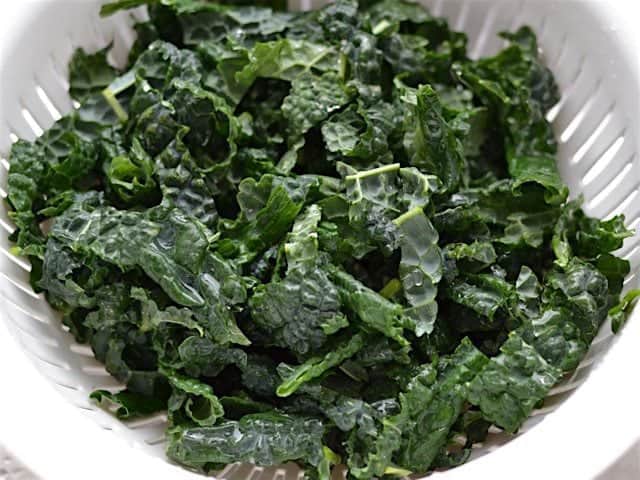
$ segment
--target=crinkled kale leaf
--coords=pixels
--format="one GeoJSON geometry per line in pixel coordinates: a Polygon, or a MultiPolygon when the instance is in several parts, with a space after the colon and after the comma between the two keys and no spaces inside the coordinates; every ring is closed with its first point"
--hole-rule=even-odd
{"type": "Polygon", "coordinates": [[[614,254],[631,233],[620,216],[603,221],[586,216],[579,199],[570,201],[556,165],[557,144],[545,114],[560,100],[554,77],[541,61],[535,34],[527,27],[502,35],[508,45],[493,57],[473,60],[467,56],[467,38],[417,4],[403,0],[339,0],[315,12],[287,12],[285,1],[119,0],[102,6],[103,16],[146,4],[150,20],[136,25],[137,38],[123,70],[109,64],[108,48],[91,53],[78,49],[69,63],[69,94],[80,105],[32,142],[18,140],[11,149],[7,199],[12,209],[14,252],[30,259],[33,288],[44,293],[76,340],[90,344],[96,357],[124,387],[119,391],[96,390],[90,397],[123,420],[167,412],[167,456],[187,467],[210,471],[238,461],[266,466],[295,461],[313,478],[330,479],[332,465],[345,464],[352,479],[425,473],[462,464],[492,426],[514,434],[557,382],[578,366],[609,313],[614,331],[621,329],[639,291],[622,292],[630,264],[614,254]]]}

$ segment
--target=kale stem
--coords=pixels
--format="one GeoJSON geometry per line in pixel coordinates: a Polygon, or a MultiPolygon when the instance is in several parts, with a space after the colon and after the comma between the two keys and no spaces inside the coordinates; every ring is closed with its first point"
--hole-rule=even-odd
{"type": "Polygon", "coordinates": [[[389,299],[393,297],[402,289],[402,285],[399,279],[393,278],[380,290],[379,294],[385,298],[389,299]]]}
{"type": "Polygon", "coordinates": [[[114,111],[120,121],[124,123],[128,120],[128,115],[119,102],[116,97],[119,94],[135,84],[135,72],[132,70],[117,78],[106,88],[101,92],[104,98],[114,111]]]}
{"type": "Polygon", "coordinates": [[[393,220],[393,223],[398,226],[401,225],[408,220],[412,218],[416,215],[422,213],[423,213],[423,211],[422,207],[417,207],[405,213],[393,220]]]}
{"type": "Polygon", "coordinates": [[[128,120],[128,116],[127,112],[123,109],[121,105],[117,99],[113,91],[108,88],[106,88],[102,93],[104,97],[107,102],[115,112],[119,120],[123,123],[128,120]]]}
{"type": "Polygon", "coordinates": [[[373,169],[359,172],[353,175],[346,176],[344,180],[356,180],[391,172],[400,170],[400,164],[398,163],[393,164],[387,165],[373,169]]]}

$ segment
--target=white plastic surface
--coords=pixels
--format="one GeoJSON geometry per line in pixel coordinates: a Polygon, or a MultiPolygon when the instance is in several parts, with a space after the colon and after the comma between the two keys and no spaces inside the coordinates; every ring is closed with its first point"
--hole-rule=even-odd
{"type": "MultiPolygon", "coordinates": [[[[434,13],[449,17],[453,26],[468,32],[472,57],[491,54],[503,45],[495,33],[527,23],[538,33],[542,50],[559,83],[564,98],[549,114],[560,142],[560,170],[574,197],[583,193],[588,214],[603,218],[624,212],[631,227],[640,224],[640,73],[635,32],[638,10],[632,2],[561,0],[427,0],[434,13]]],[[[56,313],[28,287],[26,263],[8,252],[10,245],[3,230],[12,230],[5,204],[0,206],[0,420],[0,441],[43,479],[194,478],[200,477],[165,462],[162,415],[125,425],[87,401],[89,391],[118,386],[85,346],[77,345],[62,328],[56,313]]],[[[515,440],[497,431],[474,454],[474,461],[451,471],[432,476],[446,480],[469,478],[517,479],[561,478],[588,479],[603,471],[640,436],[638,369],[640,365],[640,309],[636,309],[623,333],[613,338],[608,323],[603,327],[583,364],[565,382],[553,389],[543,408],[535,412],[515,440]]],[[[15,137],[33,138],[73,106],[67,94],[66,65],[75,46],[93,50],[114,42],[113,62],[122,62],[133,39],[131,15],[123,14],[101,20],[97,14],[98,0],[27,0],[14,5],[0,1],[0,193],[5,197],[7,154],[15,137]]],[[[218,476],[236,479],[298,478],[297,468],[263,469],[232,464],[218,476]]],[[[620,254],[632,262],[632,271],[625,288],[639,286],[640,238],[637,234],[626,242],[620,254]]],[[[302,9],[323,2],[300,1],[302,9]]]]}

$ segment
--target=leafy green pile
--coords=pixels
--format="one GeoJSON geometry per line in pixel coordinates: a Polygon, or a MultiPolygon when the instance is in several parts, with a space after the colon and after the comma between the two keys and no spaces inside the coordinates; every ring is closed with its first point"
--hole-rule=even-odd
{"type": "Polygon", "coordinates": [[[629,263],[612,255],[629,235],[620,216],[604,222],[585,216],[578,201],[569,201],[556,167],[556,142],[544,114],[560,99],[551,72],[540,63],[536,39],[529,27],[503,34],[509,45],[494,57],[473,61],[466,55],[466,37],[417,5],[396,0],[369,1],[341,0],[317,12],[285,13],[280,1],[233,7],[193,0],[125,0],[104,6],[103,15],[148,2],[151,21],[139,24],[126,71],[115,70],[106,60],[107,51],[75,53],[70,66],[70,94],[81,105],[33,142],[20,140],[12,147],[9,186],[16,250],[31,259],[33,288],[44,292],[79,342],[89,342],[97,358],[127,388],[120,392],[95,391],[92,395],[124,419],[168,410],[168,455],[177,462],[208,471],[234,461],[270,465],[296,460],[310,475],[328,479],[332,464],[346,463],[351,478],[362,479],[449,467],[465,462],[473,444],[483,441],[491,424],[514,433],[555,384],[579,364],[612,306],[617,329],[633,297],[618,302],[629,263]]]}

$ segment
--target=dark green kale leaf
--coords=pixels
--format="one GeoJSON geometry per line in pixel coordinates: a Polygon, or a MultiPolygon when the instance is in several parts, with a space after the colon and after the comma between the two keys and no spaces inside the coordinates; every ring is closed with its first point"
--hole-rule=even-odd
{"type": "Polygon", "coordinates": [[[219,418],[223,418],[224,410],[218,398],[214,393],[210,386],[195,379],[183,376],[177,373],[169,371],[165,371],[168,379],[173,391],[167,405],[170,422],[174,425],[179,425],[191,421],[200,426],[210,426],[215,424],[219,418]]]}
{"type": "Polygon", "coordinates": [[[139,301],[141,305],[140,310],[141,321],[140,328],[141,332],[155,330],[161,323],[171,323],[183,326],[188,329],[197,331],[201,336],[204,335],[204,330],[198,323],[193,316],[193,312],[185,307],[180,309],[170,306],[163,310],[159,309],[157,303],[153,300],[149,298],[147,291],[138,287],[133,287],[130,294],[131,298],[139,301]]]}
{"type": "Polygon", "coordinates": [[[224,151],[222,155],[215,153],[223,158],[235,156],[236,150],[236,140],[239,134],[237,120],[231,108],[225,99],[205,90],[194,84],[174,79],[171,86],[174,93],[169,100],[175,109],[175,118],[180,124],[189,127],[188,132],[185,136],[185,141],[195,146],[204,147],[208,146],[213,149],[224,151]]]}
{"type": "Polygon", "coordinates": [[[630,262],[615,256],[615,255],[607,253],[603,254],[600,254],[593,263],[600,272],[607,278],[610,297],[610,304],[614,304],[618,301],[620,293],[622,292],[625,279],[630,272],[630,262]]]}
{"type": "Polygon", "coordinates": [[[56,308],[66,313],[78,308],[91,308],[95,306],[95,300],[93,296],[95,288],[100,286],[104,277],[108,275],[109,271],[105,265],[95,261],[88,262],[57,241],[50,239],[46,244],[42,266],[41,277],[38,281],[38,287],[46,291],[48,301],[56,308]]]}
{"type": "Polygon", "coordinates": [[[370,170],[359,172],[345,164],[340,164],[339,169],[344,178],[347,200],[349,204],[348,216],[350,224],[359,226],[367,232],[372,242],[381,248],[388,254],[397,248],[399,241],[399,232],[392,220],[403,212],[397,204],[396,198],[399,193],[396,186],[396,180],[400,165],[398,164],[389,165],[370,170]]]}
{"type": "Polygon", "coordinates": [[[537,183],[545,189],[545,199],[551,204],[560,204],[564,202],[568,192],[559,175],[555,160],[557,148],[551,127],[545,118],[547,111],[559,101],[558,88],[550,71],[540,63],[537,41],[533,32],[529,27],[524,27],[515,33],[502,35],[512,44],[496,56],[471,63],[465,63],[454,68],[458,77],[485,105],[493,110],[504,132],[505,148],[509,173],[515,180],[513,188],[517,189],[528,183],[537,183]]]}
{"type": "Polygon", "coordinates": [[[350,95],[346,87],[335,72],[330,71],[321,76],[314,75],[310,73],[304,73],[293,79],[290,93],[284,100],[282,104],[282,111],[287,122],[289,135],[288,142],[290,148],[278,164],[278,169],[283,172],[290,172],[298,161],[298,153],[305,145],[306,141],[304,136],[312,127],[316,127],[334,112],[340,109],[349,102],[350,95]]]}
{"type": "Polygon", "coordinates": [[[328,336],[348,325],[346,318],[340,311],[340,301],[337,289],[329,279],[326,273],[319,269],[318,258],[317,227],[321,215],[320,210],[316,205],[312,205],[296,221],[284,247],[287,263],[287,273],[285,278],[258,287],[249,302],[252,318],[258,327],[271,333],[273,344],[288,348],[300,356],[317,350],[324,345],[328,336]]]}
{"type": "Polygon", "coordinates": [[[553,250],[556,257],[556,262],[559,266],[566,267],[573,256],[580,257],[585,259],[592,260],[601,255],[610,253],[622,247],[625,238],[633,234],[624,225],[624,216],[617,216],[605,221],[587,217],[581,207],[581,199],[566,204],[556,224],[552,241],[553,250]]]}
{"type": "Polygon", "coordinates": [[[411,426],[405,427],[401,452],[398,458],[398,464],[411,471],[425,471],[431,465],[439,451],[446,443],[448,432],[462,411],[468,390],[468,382],[472,382],[489,360],[467,339],[463,340],[451,356],[443,358],[438,366],[438,373],[431,391],[430,400],[425,402],[424,391],[420,391],[426,386],[411,383],[408,387],[407,393],[401,396],[401,415],[406,412],[411,426]]]}
{"type": "MultiPolygon", "coordinates": [[[[324,204],[327,218],[336,223],[337,230],[346,237],[359,237],[351,242],[353,247],[363,247],[357,244],[362,242],[377,246],[387,256],[400,246],[402,233],[396,219],[409,209],[419,209],[427,206],[432,196],[440,190],[440,182],[433,176],[423,174],[415,168],[400,168],[400,164],[393,164],[369,170],[359,171],[343,163],[338,163],[338,170],[343,177],[346,197],[335,197],[328,199],[324,204]],[[354,228],[360,229],[355,233],[354,228]]],[[[357,250],[353,255],[358,256],[357,250]]]]}
{"type": "Polygon", "coordinates": [[[289,128],[294,139],[298,138],[305,133],[312,127],[317,125],[349,101],[349,96],[337,75],[333,72],[328,72],[319,77],[309,73],[304,73],[293,79],[290,93],[284,100],[282,106],[283,112],[289,123],[289,128]]]}
{"type": "Polygon", "coordinates": [[[586,344],[590,344],[607,315],[609,306],[608,285],[606,277],[590,264],[577,259],[573,259],[563,271],[555,270],[549,273],[547,280],[547,289],[545,293],[548,303],[565,306],[572,312],[572,320],[579,330],[581,338],[586,344]]]}
{"type": "Polygon", "coordinates": [[[529,415],[538,402],[543,399],[554,384],[559,380],[561,373],[559,369],[547,363],[543,357],[530,345],[523,341],[518,334],[512,333],[509,338],[501,347],[501,354],[490,360],[482,370],[470,383],[467,397],[470,402],[480,407],[484,417],[510,433],[515,432],[529,415]]]}
{"type": "Polygon", "coordinates": [[[317,267],[319,250],[317,229],[321,218],[321,209],[316,205],[311,205],[295,222],[284,246],[287,263],[287,270],[290,272],[297,270],[304,272],[308,272],[313,271],[317,267]]]}
{"type": "Polygon", "coordinates": [[[442,254],[438,246],[438,234],[420,207],[406,213],[394,220],[400,231],[401,237],[400,241],[402,256],[398,273],[403,286],[404,294],[410,306],[404,313],[414,324],[415,335],[419,337],[432,332],[438,309],[436,301],[437,285],[442,276],[443,264],[442,254]]]}
{"type": "Polygon", "coordinates": [[[301,385],[322,375],[330,369],[337,366],[354,355],[364,347],[365,343],[365,339],[363,335],[358,333],[354,335],[348,340],[339,345],[333,350],[327,353],[322,357],[312,357],[304,363],[298,366],[294,367],[291,371],[287,370],[282,382],[276,391],[277,395],[281,397],[287,397],[296,391],[301,385]]]}
{"type": "Polygon", "coordinates": [[[8,176],[8,199],[14,211],[9,213],[17,228],[12,237],[16,244],[17,252],[30,257],[41,257],[44,253],[45,236],[39,224],[43,219],[57,214],[65,210],[70,204],[73,190],[83,191],[100,183],[94,174],[94,170],[99,163],[102,150],[96,146],[106,143],[110,128],[115,118],[107,104],[98,96],[92,96],[78,109],[61,119],[34,142],[19,140],[11,147],[11,170],[8,176]]]}
{"type": "Polygon", "coordinates": [[[258,183],[251,179],[245,179],[239,187],[238,200],[244,215],[240,217],[228,228],[219,244],[219,251],[226,257],[232,257],[242,264],[254,259],[257,254],[262,252],[282,239],[290,229],[295,219],[302,209],[311,188],[318,185],[318,178],[306,177],[301,177],[294,179],[264,175],[258,183]]]}
{"type": "MultiPolygon", "coordinates": [[[[452,243],[448,244],[444,252],[445,259],[455,262],[456,268],[459,264],[461,269],[473,272],[480,270],[495,263],[497,259],[497,255],[491,242],[482,241],[476,241],[470,244],[460,243],[452,243]]],[[[451,275],[458,275],[454,272],[451,272],[451,275]]]]}
{"type": "Polygon", "coordinates": [[[254,294],[250,301],[251,315],[257,326],[270,333],[274,345],[287,347],[301,356],[317,350],[327,341],[327,337],[348,324],[346,318],[340,311],[340,302],[337,290],[325,273],[319,270],[313,270],[308,273],[300,270],[293,270],[283,281],[273,282],[260,287],[254,294]]]}
{"type": "Polygon", "coordinates": [[[94,400],[99,404],[106,402],[116,406],[115,415],[121,419],[128,419],[147,416],[153,413],[166,409],[166,399],[151,397],[124,390],[114,393],[104,390],[96,390],[90,394],[90,398],[94,400]]]}
{"type": "Polygon", "coordinates": [[[536,316],[532,316],[518,331],[524,341],[535,348],[548,363],[557,367],[563,371],[570,371],[578,365],[587,350],[587,345],[581,338],[579,329],[571,320],[571,313],[566,308],[558,307],[553,307],[544,310],[536,316]]]}
{"type": "Polygon", "coordinates": [[[90,54],[81,49],[75,51],[69,65],[69,92],[72,98],[79,102],[84,102],[90,96],[98,93],[109,85],[116,75],[116,70],[108,63],[107,56],[110,46],[91,54],[90,54]]]}
{"type": "Polygon", "coordinates": [[[271,399],[276,396],[276,390],[281,381],[281,377],[278,375],[276,361],[269,356],[262,354],[248,354],[246,365],[241,367],[241,376],[242,386],[251,393],[259,397],[271,399]]]}
{"type": "MultiPolygon", "coordinates": [[[[381,430],[368,433],[355,430],[349,440],[349,449],[356,450],[364,443],[370,443],[368,455],[359,458],[361,464],[349,462],[350,472],[357,478],[369,478],[387,473],[393,474],[397,464],[407,474],[413,471],[426,471],[446,442],[448,431],[461,413],[467,394],[467,385],[482,369],[489,360],[465,338],[452,356],[443,358],[442,363],[436,367],[430,364],[424,365],[412,379],[400,397],[400,413],[383,419],[381,430]]],[[[359,456],[353,455],[349,459],[355,459],[359,456]]]]}
{"type": "Polygon", "coordinates": [[[542,288],[540,283],[535,273],[527,266],[522,266],[515,283],[515,289],[517,300],[514,310],[514,315],[522,320],[532,317],[539,313],[540,305],[540,299],[542,288]]]}
{"type": "Polygon", "coordinates": [[[354,0],[339,0],[326,6],[318,11],[317,20],[324,32],[325,37],[329,42],[338,43],[341,39],[349,37],[352,33],[358,29],[360,20],[358,17],[358,2],[354,0]]]}
{"type": "Polygon", "coordinates": [[[256,413],[264,413],[272,410],[272,406],[270,404],[257,401],[252,399],[245,394],[241,394],[221,397],[220,401],[224,408],[225,412],[225,417],[231,420],[238,420],[244,416],[256,413]]]}
{"type": "Polygon", "coordinates": [[[428,173],[438,176],[441,180],[446,190],[452,191],[466,183],[467,169],[462,147],[454,132],[443,116],[443,108],[437,93],[429,86],[423,86],[414,95],[406,94],[408,104],[413,106],[415,113],[411,118],[413,123],[406,131],[404,142],[410,164],[428,173]]]}
{"type": "Polygon", "coordinates": [[[331,116],[321,127],[324,143],[329,154],[334,156],[351,165],[358,166],[369,166],[373,157],[378,163],[391,163],[393,159],[390,149],[391,137],[397,127],[397,111],[392,104],[381,101],[376,101],[370,105],[365,104],[361,99],[356,104],[352,104],[343,110],[331,116]]]}
{"type": "Polygon", "coordinates": [[[96,256],[107,262],[112,263],[125,271],[139,267],[153,280],[159,284],[170,298],[180,305],[193,308],[195,316],[205,331],[219,342],[250,343],[237,326],[230,307],[246,300],[246,291],[242,280],[231,265],[216,254],[207,252],[209,245],[206,229],[201,225],[190,220],[178,210],[173,210],[156,220],[141,212],[116,210],[111,207],[99,207],[87,210],[82,203],[76,203],[59,218],[52,230],[52,236],[67,244],[73,250],[96,256]]]}
{"type": "Polygon", "coordinates": [[[626,321],[631,309],[633,306],[637,298],[640,297],[640,290],[636,289],[628,292],[619,303],[609,311],[609,315],[611,318],[613,332],[616,333],[622,328],[626,321]]]}
{"type": "Polygon", "coordinates": [[[513,182],[509,180],[500,180],[483,187],[475,187],[459,191],[443,204],[433,218],[434,225],[446,241],[458,243],[470,243],[477,240],[489,240],[505,245],[512,252],[531,247],[538,248],[552,234],[561,209],[545,204],[543,192],[533,188],[517,193],[513,192],[513,182]]]}
{"type": "Polygon", "coordinates": [[[453,62],[465,60],[467,39],[464,33],[452,31],[444,19],[434,17],[418,4],[404,1],[385,0],[375,3],[367,12],[372,32],[380,38],[381,48],[387,61],[391,66],[394,74],[400,76],[412,85],[427,84],[443,84],[452,83],[451,70],[453,62]]]}
{"type": "Polygon", "coordinates": [[[524,279],[525,271],[521,272],[519,292],[520,302],[519,307],[523,323],[518,331],[524,341],[535,348],[547,362],[565,372],[570,371],[576,367],[585,354],[598,329],[606,317],[610,298],[606,277],[595,268],[574,258],[563,272],[555,270],[549,274],[542,303],[531,308],[538,287],[533,283],[527,294],[529,300],[525,300],[524,279]],[[523,300],[530,305],[523,304],[523,300]]]}
{"type": "Polygon", "coordinates": [[[202,43],[220,43],[226,40],[231,40],[244,45],[251,45],[258,41],[264,42],[281,36],[287,28],[288,22],[294,15],[287,13],[274,12],[269,8],[263,8],[252,2],[249,7],[238,6],[234,8],[225,8],[221,6],[201,4],[187,10],[176,5],[172,7],[178,12],[178,19],[182,28],[182,41],[189,46],[197,46],[202,43]]]}
{"type": "Polygon", "coordinates": [[[162,195],[162,201],[164,205],[180,209],[183,213],[196,219],[209,228],[215,227],[218,219],[218,214],[212,191],[207,182],[204,174],[198,166],[189,149],[184,143],[183,139],[188,130],[186,128],[179,131],[177,135],[155,159],[155,174],[158,179],[162,195]]]}
{"type": "Polygon", "coordinates": [[[389,301],[374,291],[368,288],[353,277],[339,268],[332,266],[328,268],[330,277],[337,287],[343,305],[357,316],[364,326],[379,332],[404,346],[408,346],[409,342],[403,335],[403,327],[409,323],[404,316],[404,308],[400,305],[389,301]]]}
{"type": "Polygon", "coordinates": [[[272,78],[291,81],[303,73],[312,71],[325,72],[331,71],[338,72],[340,68],[340,58],[335,48],[329,45],[324,45],[302,40],[281,39],[273,42],[257,43],[249,52],[249,63],[235,75],[236,81],[247,88],[259,77],[272,78]]]}
{"type": "Polygon", "coordinates": [[[315,467],[319,470],[320,478],[328,479],[328,463],[323,445],[324,426],[319,420],[282,414],[274,412],[244,416],[238,421],[224,421],[214,426],[198,427],[177,427],[169,431],[168,456],[179,463],[193,467],[202,468],[209,464],[224,464],[238,461],[253,463],[257,465],[276,465],[292,460],[297,460],[315,467]]]}
{"type": "Polygon", "coordinates": [[[154,167],[152,159],[144,150],[138,139],[133,139],[131,150],[128,155],[119,155],[112,158],[103,165],[107,179],[109,188],[121,203],[125,205],[153,205],[157,203],[159,195],[157,184],[153,176],[154,167]]]}
{"type": "Polygon", "coordinates": [[[433,20],[433,18],[426,9],[422,8],[419,4],[402,0],[398,1],[390,0],[384,0],[374,3],[366,12],[369,20],[372,26],[372,30],[381,32],[386,31],[391,28],[398,30],[402,28],[413,28],[433,20]]]}
{"type": "Polygon", "coordinates": [[[247,354],[242,350],[215,343],[210,339],[198,336],[189,336],[182,341],[177,348],[179,357],[179,361],[171,366],[181,368],[192,377],[214,377],[221,373],[224,368],[229,365],[235,365],[242,369],[247,366],[247,354]]]}

